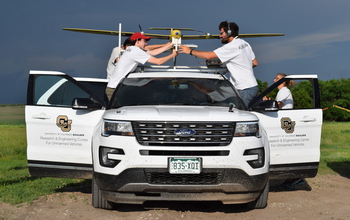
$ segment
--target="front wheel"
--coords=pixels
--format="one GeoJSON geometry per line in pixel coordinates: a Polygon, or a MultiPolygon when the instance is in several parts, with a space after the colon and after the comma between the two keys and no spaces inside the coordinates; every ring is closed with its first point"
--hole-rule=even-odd
{"type": "Polygon", "coordinates": [[[92,182],[92,203],[93,207],[98,208],[110,210],[113,209],[115,204],[112,202],[105,200],[102,195],[101,191],[98,187],[95,180],[95,178],[93,175],[92,182]]]}
{"type": "Polygon", "coordinates": [[[247,204],[247,208],[250,209],[261,209],[266,208],[267,204],[268,197],[269,191],[269,181],[267,181],[267,182],[264,189],[260,195],[255,201],[248,203],[247,204]]]}

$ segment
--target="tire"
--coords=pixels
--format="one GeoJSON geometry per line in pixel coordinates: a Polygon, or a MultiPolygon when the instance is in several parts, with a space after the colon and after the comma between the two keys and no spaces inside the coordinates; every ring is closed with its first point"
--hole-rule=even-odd
{"type": "Polygon", "coordinates": [[[101,191],[98,187],[95,180],[95,177],[93,177],[92,180],[92,203],[93,207],[103,209],[110,210],[114,209],[115,205],[115,203],[105,200],[102,195],[101,191]]]}
{"type": "Polygon", "coordinates": [[[249,209],[261,209],[266,208],[268,199],[269,189],[269,181],[267,181],[267,182],[264,189],[260,195],[255,201],[249,203],[248,202],[246,207],[249,209]]]}

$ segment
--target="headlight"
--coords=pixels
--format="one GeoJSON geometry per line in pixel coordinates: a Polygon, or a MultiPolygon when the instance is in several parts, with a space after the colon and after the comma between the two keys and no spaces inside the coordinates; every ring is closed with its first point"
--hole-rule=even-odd
{"type": "Polygon", "coordinates": [[[237,124],[236,122],[235,134],[234,132],[234,137],[252,136],[260,137],[259,128],[258,122],[238,122],[237,124]]]}
{"type": "Polygon", "coordinates": [[[134,135],[132,127],[131,122],[117,121],[104,121],[104,124],[102,134],[103,136],[118,135],[128,136],[132,136],[134,135]]]}

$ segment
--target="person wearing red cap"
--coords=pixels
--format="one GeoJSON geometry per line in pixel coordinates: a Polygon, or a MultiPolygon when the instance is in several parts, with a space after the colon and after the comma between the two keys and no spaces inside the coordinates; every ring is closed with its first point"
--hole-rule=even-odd
{"type": "Polygon", "coordinates": [[[168,43],[156,49],[150,50],[145,51],[148,42],[151,38],[146,36],[138,32],[133,34],[130,38],[132,41],[131,46],[127,47],[124,53],[120,58],[115,68],[110,77],[107,85],[106,92],[108,99],[110,99],[115,89],[119,83],[128,73],[133,72],[137,68],[138,64],[144,64],[147,62],[158,65],[162,64],[177,56],[177,51],[173,50],[172,54],[159,58],[153,57],[169,49],[173,48],[173,43],[168,43]]]}
{"type": "MultiPolygon", "coordinates": [[[[120,57],[127,47],[131,45],[132,41],[129,36],[124,42],[122,47],[117,47],[113,48],[112,52],[110,56],[109,60],[107,64],[107,79],[109,79],[111,74],[112,74],[118,61],[120,57]]],[[[147,45],[145,48],[146,51],[150,51],[161,47],[165,45],[166,44],[159,44],[155,45],[147,45]]]]}

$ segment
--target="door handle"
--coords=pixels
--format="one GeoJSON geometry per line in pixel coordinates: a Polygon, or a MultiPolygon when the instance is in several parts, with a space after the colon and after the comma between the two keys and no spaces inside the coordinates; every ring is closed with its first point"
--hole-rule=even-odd
{"type": "Polygon", "coordinates": [[[49,119],[52,117],[43,113],[40,114],[36,115],[32,115],[32,118],[37,119],[49,119]]]}
{"type": "Polygon", "coordinates": [[[316,120],[316,118],[313,118],[305,117],[299,120],[302,122],[315,122],[316,120]]]}

